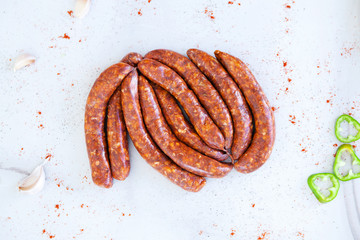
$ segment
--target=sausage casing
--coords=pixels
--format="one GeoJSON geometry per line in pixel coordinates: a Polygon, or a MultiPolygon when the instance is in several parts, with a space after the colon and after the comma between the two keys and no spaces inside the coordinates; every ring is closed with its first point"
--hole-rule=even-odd
{"type": "Polygon", "coordinates": [[[225,148],[230,149],[232,144],[233,134],[233,125],[229,110],[220,95],[214,87],[198,68],[186,57],[180,54],[170,50],[159,49],[149,52],[144,57],[156,60],[166,65],[174,70],[178,74],[179,74],[194,92],[202,105],[222,132],[225,139],[225,148]]]}
{"type": "Polygon", "coordinates": [[[240,172],[245,173],[251,172],[257,169],[263,165],[269,157],[272,151],[275,140],[275,121],[273,112],[266,96],[261,87],[247,66],[241,60],[226,53],[218,51],[215,51],[215,55],[236,82],[242,91],[249,105],[253,115],[255,124],[255,132],[251,144],[245,153],[240,158],[234,167],[240,172]]]}
{"type": "Polygon", "coordinates": [[[213,149],[206,145],[201,139],[196,132],[193,127],[185,118],[174,97],[165,90],[152,82],[151,86],[153,87],[163,114],[166,120],[172,131],[176,136],[179,140],[183,142],[190,147],[207,156],[213,158],[217,160],[222,161],[228,158],[227,154],[221,151],[213,149]]]}
{"type": "Polygon", "coordinates": [[[125,55],[121,61],[122,62],[126,63],[134,67],[138,66],[137,65],[143,58],[141,54],[134,52],[132,52],[125,55]]]}
{"type": "Polygon", "coordinates": [[[142,76],[139,77],[139,87],[140,103],[143,114],[145,124],[150,134],[156,143],[164,153],[172,159],[179,166],[191,172],[200,176],[219,178],[225,176],[231,171],[232,165],[220,162],[201,154],[178,140],[172,132],[163,116],[154,91],[148,81],[142,76]]]}
{"type": "Polygon", "coordinates": [[[205,110],[201,105],[193,92],[187,86],[183,79],[175,72],[173,70],[157,61],[149,59],[143,59],[138,65],[140,72],[146,76],[151,81],[161,86],[175,97],[180,103],[184,109],[196,131],[205,143],[211,147],[216,149],[223,150],[225,149],[224,142],[224,138],[220,130],[214,123],[205,110]]]}
{"type": "Polygon", "coordinates": [[[105,123],[106,111],[109,99],[125,77],[134,68],[129,65],[124,63],[119,63],[114,65],[113,65],[100,74],[91,89],[87,99],[85,111],[85,124],[84,124],[87,149],[89,158],[93,182],[101,187],[110,188],[112,185],[112,179],[107,150],[107,145],[104,126],[105,123]]]}
{"type": "Polygon", "coordinates": [[[223,98],[230,111],[234,126],[234,134],[233,143],[231,149],[233,159],[237,159],[245,152],[251,141],[253,126],[251,113],[243,96],[238,86],[218,61],[210,55],[200,50],[194,49],[190,49],[186,52],[189,57],[195,64],[208,78],[213,84],[223,98]]]}
{"type": "Polygon", "coordinates": [[[122,112],[121,105],[121,96],[120,87],[119,87],[112,96],[109,101],[107,109],[107,120],[106,128],[109,157],[112,176],[114,179],[121,180],[125,180],[129,174],[130,170],[130,163],[128,147],[128,141],[126,135],[126,128],[122,112]]]}
{"type": "Polygon", "coordinates": [[[155,144],[145,127],[139,101],[138,86],[138,75],[135,69],[126,78],[121,86],[121,101],[123,109],[123,113],[127,129],[135,147],[143,158],[155,169],[174,183],[188,191],[197,192],[206,184],[205,178],[193,174],[181,168],[170,160],[155,144]]]}

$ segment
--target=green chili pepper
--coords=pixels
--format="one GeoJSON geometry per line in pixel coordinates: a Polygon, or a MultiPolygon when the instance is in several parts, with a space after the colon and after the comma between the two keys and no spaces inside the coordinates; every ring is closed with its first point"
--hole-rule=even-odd
{"type": "Polygon", "coordinates": [[[340,186],[339,180],[332,174],[330,173],[321,173],[317,174],[314,174],[308,177],[308,184],[313,193],[318,200],[322,203],[326,203],[331,201],[337,196],[340,186]],[[333,185],[333,186],[327,189],[329,191],[329,195],[326,195],[322,192],[321,191],[320,187],[316,185],[315,180],[317,180],[324,181],[330,180],[333,185]]]}
{"type": "Polygon", "coordinates": [[[338,140],[344,143],[349,143],[357,140],[360,139],[360,125],[358,121],[357,121],[352,117],[348,115],[344,114],[345,115],[341,115],[336,121],[335,128],[335,134],[338,140]],[[355,136],[351,135],[349,135],[346,137],[341,136],[341,130],[340,124],[344,121],[348,122],[348,124],[354,127],[358,131],[356,135],[355,136]]]}
{"type": "Polygon", "coordinates": [[[344,176],[340,174],[339,169],[347,164],[342,159],[342,154],[346,151],[349,153],[352,158],[351,162],[352,166],[358,165],[360,170],[360,161],[358,157],[357,157],[353,148],[350,144],[343,144],[338,148],[335,159],[333,169],[335,175],[339,180],[344,181],[348,181],[356,178],[360,178],[360,171],[354,174],[353,169],[350,169],[348,174],[344,176]]]}

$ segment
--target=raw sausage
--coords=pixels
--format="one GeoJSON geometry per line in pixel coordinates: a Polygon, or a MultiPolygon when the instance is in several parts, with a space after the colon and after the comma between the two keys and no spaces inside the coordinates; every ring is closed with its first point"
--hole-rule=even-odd
{"type": "Polygon", "coordinates": [[[164,153],[172,159],[179,166],[191,172],[200,176],[219,178],[225,176],[231,171],[232,165],[222,163],[203,155],[179,141],[171,131],[170,127],[167,125],[166,121],[162,115],[161,109],[158,104],[155,93],[147,80],[142,76],[139,77],[139,87],[140,103],[143,114],[145,124],[150,134],[156,143],[164,153]]]}
{"type": "Polygon", "coordinates": [[[211,147],[216,149],[223,150],[225,149],[224,142],[224,138],[220,130],[214,123],[205,110],[200,104],[194,93],[187,86],[183,79],[171,69],[157,61],[149,59],[143,59],[138,65],[140,72],[146,76],[151,81],[161,86],[175,97],[180,103],[188,116],[196,131],[205,143],[211,147]]]}
{"type": "Polygon", "coordinates": [[[130,53],[125,56],[124,57],[121,61],[122,62],[126,63],[134,67],[138,66],[137,65],[143,58],[141,54],[134,52],[132,52],[130,53]]]}
{"type": "Polygon", "coordinates": [[[201,153],[217,160],[222,161],[228,158],[227,154],[224,153],[218,150],[213,149],[207,146],[201,139],[196,132],[193,127],[185,118],[174,97],[165,90],[159,86],[153,83],[150,83],[154,90],[156,95],[163,114],[166,120],[172,131],[180,141],[184,142],[185,144],[201,153]]]}
{"type": "Polygon", "coordinates": [[[100,74],[99,78],[95,82],[91,90],[87,99],[85,111],[85,122],[84,126],[85,130],[85,135],[93,182],[101,187],[110,188],[112,185],[112,181],[111,170],[109,164],[104,126],[108,101],[121,82],[132,69],[134,68],[129,65],[124,63],[120,63],[113,65],[100,74]]]}
{"type": "Polygon", "coordinates": [[[226,53],[218,51],[215,51],[215,55],[232,77],[238,85],[243,93],[252,111],[255,124],[255,131],[253,139],[250,146],[244,154],[240,157],[239,161],[235,164],[235,168],[240,172],[245,173],[251,172],[257,169],[263,165],[269,157],[272,151],[275,140],[275,122],[273,112],[266,96],[261,87],[249,69],[241,60],[226,53]]]}
{"type": "Polygon", "coordinates": [[[237,85],[218,61],[213,57],[203,51],[195,49],[190,49],[186,52],[189,57],[195,64],[209,79],[220,93],[229,108],[232,118],[234,126],[234,136],[231,150],[234,161],[236,160],[245,152],[251,141],[253,126],[251,113],[243,96],[238,86],[237,85]]]}
{"type": "Polygon", "coordinates": [[[197,192],[206,184],[205,178],[193,174],[181,168],[171,161],[156,145],[147,131],[143,121],[143,118],[140,106],[138,91],[138,75],[135,69],[126,78],[121,86],[121,100],[125,122],[130,136],[133,142],[135,147],[143,158],[154,168],[174,183],[188,191],[197,192]]]}
{"type": "Polygon", "coordinates": [[[107,111],[107,121],[106,128],[108,148],[110,164],[112,176],[114,179],[121,180],[125,180],[129,174],[130,170],[130,162],[128,148],[128,143],[126,133],[126,128],[122,112],[121,105],[121,97],[120,86],[118,88],[110,99],[108,104],[107,111]]]}
{"type": "Polygon", "coordinates": [[[220,95],[214,87],[198,68],[186,57],[171,50],[160,49],[149,52],[144,57],[156,60],[166,65],[171,68],[177,73],[178,73],[194,92],[202,105],[222,132],[225,139],[225,149],[230,150],[232,144],[233,134],[233,126],[231,116],[229,110],[220,95]]]}

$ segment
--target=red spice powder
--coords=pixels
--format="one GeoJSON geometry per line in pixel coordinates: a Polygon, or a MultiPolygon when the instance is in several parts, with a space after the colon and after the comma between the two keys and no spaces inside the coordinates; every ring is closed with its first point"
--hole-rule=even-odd
{"type": "Polygon", "coordinates": [[[337,144],[333,144],[334,147],[337,147],[339,145],[337,144]]]}
{"type": "Polygon", "coordinates": [[[315,165],[319,165],[319,162],[318,162],[316,163],[315,164],[315,165]]]}
{"type": "Polygon", "coordinates": [[[150,1],[152,0],[148,0],[148,3],[152,2],[150,1]]]}
{"type": "Polygon", "coordinates": [[[57,73],[57,75],[60,75],[60,73],[57,73]]]}
{"type": "Polygon", "coordinates": [[[51,239],[55,238],[55,235],[49,235],[50,240],[51,239]]]}
{"type": "Polygon", "coordinates": [[[213,11],[212,10],[208,10],[208,8],[205,8],[205,9],[204,13],[209,17],[212,19],[216,19],[215,18],[213,14],[213,11]]]}
{"type": "Polygon", "coordinates": [[[307,152],[306,148],[304,148],[300,151],[304,152],[307,152]]]}
{"type": "Polygon", "coordinates": [[[289,121],[293,124],[297,123],[295,122],[296,118],[295,115],[289,115],[290,119],[289,121]]]}
{"type": "Polygon", "coordinates": [[[291,82],[293,80],[289,78],[288,77],[288,82],[291,82]]]}
{"type": "Polygon", "coordinates": [[[46,231],[44,228],[42,231],[42,233],[43,235],[46,231]]]}
{"type": "Polygon", "coordinates": [[[44,128],[43,124],[41,124],[37,127],[40,129],[44,129],[44,128]]]}
{"type": "Polygon", "coordinates": [[[286,5],[286,8],[290,9],[292,7],[290,5],[286,5]]]}
{"type": "Polygon", "coordinates": [[[142,13],[140,8],[138,12],[137,12],[139,16],[142,16],[142,13]]]}
{"type": "Polygon", "coordinates": [[[229,1],[228,4],[233,4],[235,2],[229,1]]]}
{"type": "Polygon", "coordinates": [[[54,156],[52,154],[48,153],[47,153],[45,157],[45,159],[50,160],[52,160],[50,159],[54,156]]]}
{"type": "Polygon", "coordinates": [[[81,38],[78,42],[82,42],[81,38]]]}
{"type": "Polygon", "coordinates": [[[286,67],[287,66],[287,62],[283,61],[283,67],[286,67]]]}
{"type": "Polygon", "coordinates": [[[354,145],[351,146],[354,148],[356,148],[356,146],[354,145]]]}
{"type": "Polygon", "coordinates": [[[72,16],[73,12],[74,11],[70,10],[66,12],[70,15],[68,16],[72,16]]]}
{"type": "Polygon", "coordinates": [[[40,111],[38,111],[38,114],[41,115],[43,113],[40,111]]]}
{"type": "Polygon", "coordinates": [[[55,207],[57,209],[59,209],[59,204],[56,204],[55,207]]]}
{"type": "Polygon", "coordinates": [[[256,239],[259,240],[264,240],[265,238],[269,233],[268,232],[264,232],[256,239]]]}
{"type": "Polygon", "coordinates": [[[230,235],[233,236],[234,236],[236,231],[232,229],[230,235]]]}
{"type": "Polygon", "coordinates": [[[83,230],[85,229],[80,229],[81,232],[85,231],[83,230]]]}
{"type": "Polygon", "coordinates": [[[331,102],[329,101],[331,100],[326,100],[327,103],[331,102]]]}
{"type": "Polygon", "coordinates": [[[250,205],[254,208],[255,206],[255,204],[250,205]]]}
{"type": "Polygon", "coordinates": [[[70,38],[65,32],[63,36],[59,36],[58,38],[70,39],[70,38]]]}

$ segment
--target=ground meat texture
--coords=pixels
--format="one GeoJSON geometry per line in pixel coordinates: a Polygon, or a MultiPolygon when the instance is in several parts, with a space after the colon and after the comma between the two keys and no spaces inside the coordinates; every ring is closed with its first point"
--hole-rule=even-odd
{"type": "Polygon", "coordinates": [[[113,95],[110,100],[108,104],[107,111],[107,122],[106,127],[107,139],[111,171],[113,178],[120,180],[125,180],[129,174],[130,170],[130,163],[128,147],[128,143],[126,133],[126,128],[122,112],[121,105],[121,95],[120,88],[119,86],[113,95]]]}
{"type": "Polygon", "coordinates": [[[120,61],[126,63],[134,67],[138,66],[137,65],[143,58],[141,54],[134,52],[132,52],[128,54],[120,61]]]}
{"type": "Polygon", "coordinates": [[[217,160],[222,161],[228,158],[227,154],[221,151],[213,149],[207,146],[201,139],[196,132],[191,124],[185,118],[181,110],[174,97],[165,90],[159,86],[153,83],[151,83],[156,95],[163,114],[166,120],[172,131],[178,139],[190,147],[207,156],[213,158],[217,160]]]}
{"type": "Polygon", "coordinates": [[[193,174],[181,168],[168,158],[157,146],[149,134],[144,124],[139,100],[138,89],[138,75],[135,69],[134,71],[130,73],[121,86],[121,100],[126,127],[135,147],[143,158],[155,169],[174,183],[187,191],[196,192],[202,189],[206,182],[205,178],[193,174]]]}
{"type": "Polygon", "coordinates": [[[253,139],[250,146],[244,154],[240,157],[239,161],[235,164],[235,168],[240,172],[245,173],[251,172],[257,169],[263,165],[269,157],[272,151],[275,140],[275,122],[273,112],[266,96],[261,87],[247,66],[241,60],[226,53],[215,51],[215,54],[217,58],[227,70],[238,85],[243,93],[251,109],[254,118],[255,126],[255,131],[253,139]]]}
{"type": "Polygon", "coordinates": [[[129,65],[124,63],[119,63],[111,66],[103,72],[100,75],[94,84],[87,99],[85,111],[85,124],[84,124],[87,149],[89,158],[93,182],[99,186],[109,188],[112,186],[112,181],[111,171],[108,158],[107,145],[104,126],[105,123],[106,111],[109,99],[125,77],[134,68],[129,65]]]}
{"type": "Polygon", "coordinates": [[[182,78],[175,72],[173,70],[157,61],[149,59],[143,59],[138,65],[140,72],[146,76],[151,81],[161,86],[175,97],[180,103],[188,116],[196,131],[205,143],[209,146],[216,149],[223,150],[225,149],[224,137],[219,129],[201,105],[193,92],[188,87],[182,78]]]}
{"type": "Polygon", "coordinates": [[[214,122],[222,132],[225,139],[225,148],[230,149],[232,144],[233,136],[233,126],[231,116],[228,108],[218,92],[214,87],[198,68],[186,57],[171,50],[160,49],[149,52],[144,57],[156,60],[164,64],[173,69],[176,73],[180,75],[193,91],[214,122]]]}
{"type": "Polygon", "coordinates": [[[215,58],[200,50],[194,49],[190,49],[186,52],[188,56],[195,64],[208,78],[219,92],[227,105],[230,111],[234,126],[234,134],[233,143],[231,149],[232,155],[234,160],[238,159],[243,154],[250,144],[253,130],[252,115],[242,94],[238,86],[222,66],[215,58]]]}
{"type": "Polygon", "coordinates": [[[201,154],[179,141],[171,131],[164,118],[160,107],[157,101],[156,96],[150,84],[144,77],[139,77],[139,88],[140,102],[145,124],[150,134],[156,143],[164,153],[172,159],[180,167],[200,176],[218,178],[223,177],[231,171],[232,165],[220,162],[201,154]]]}

